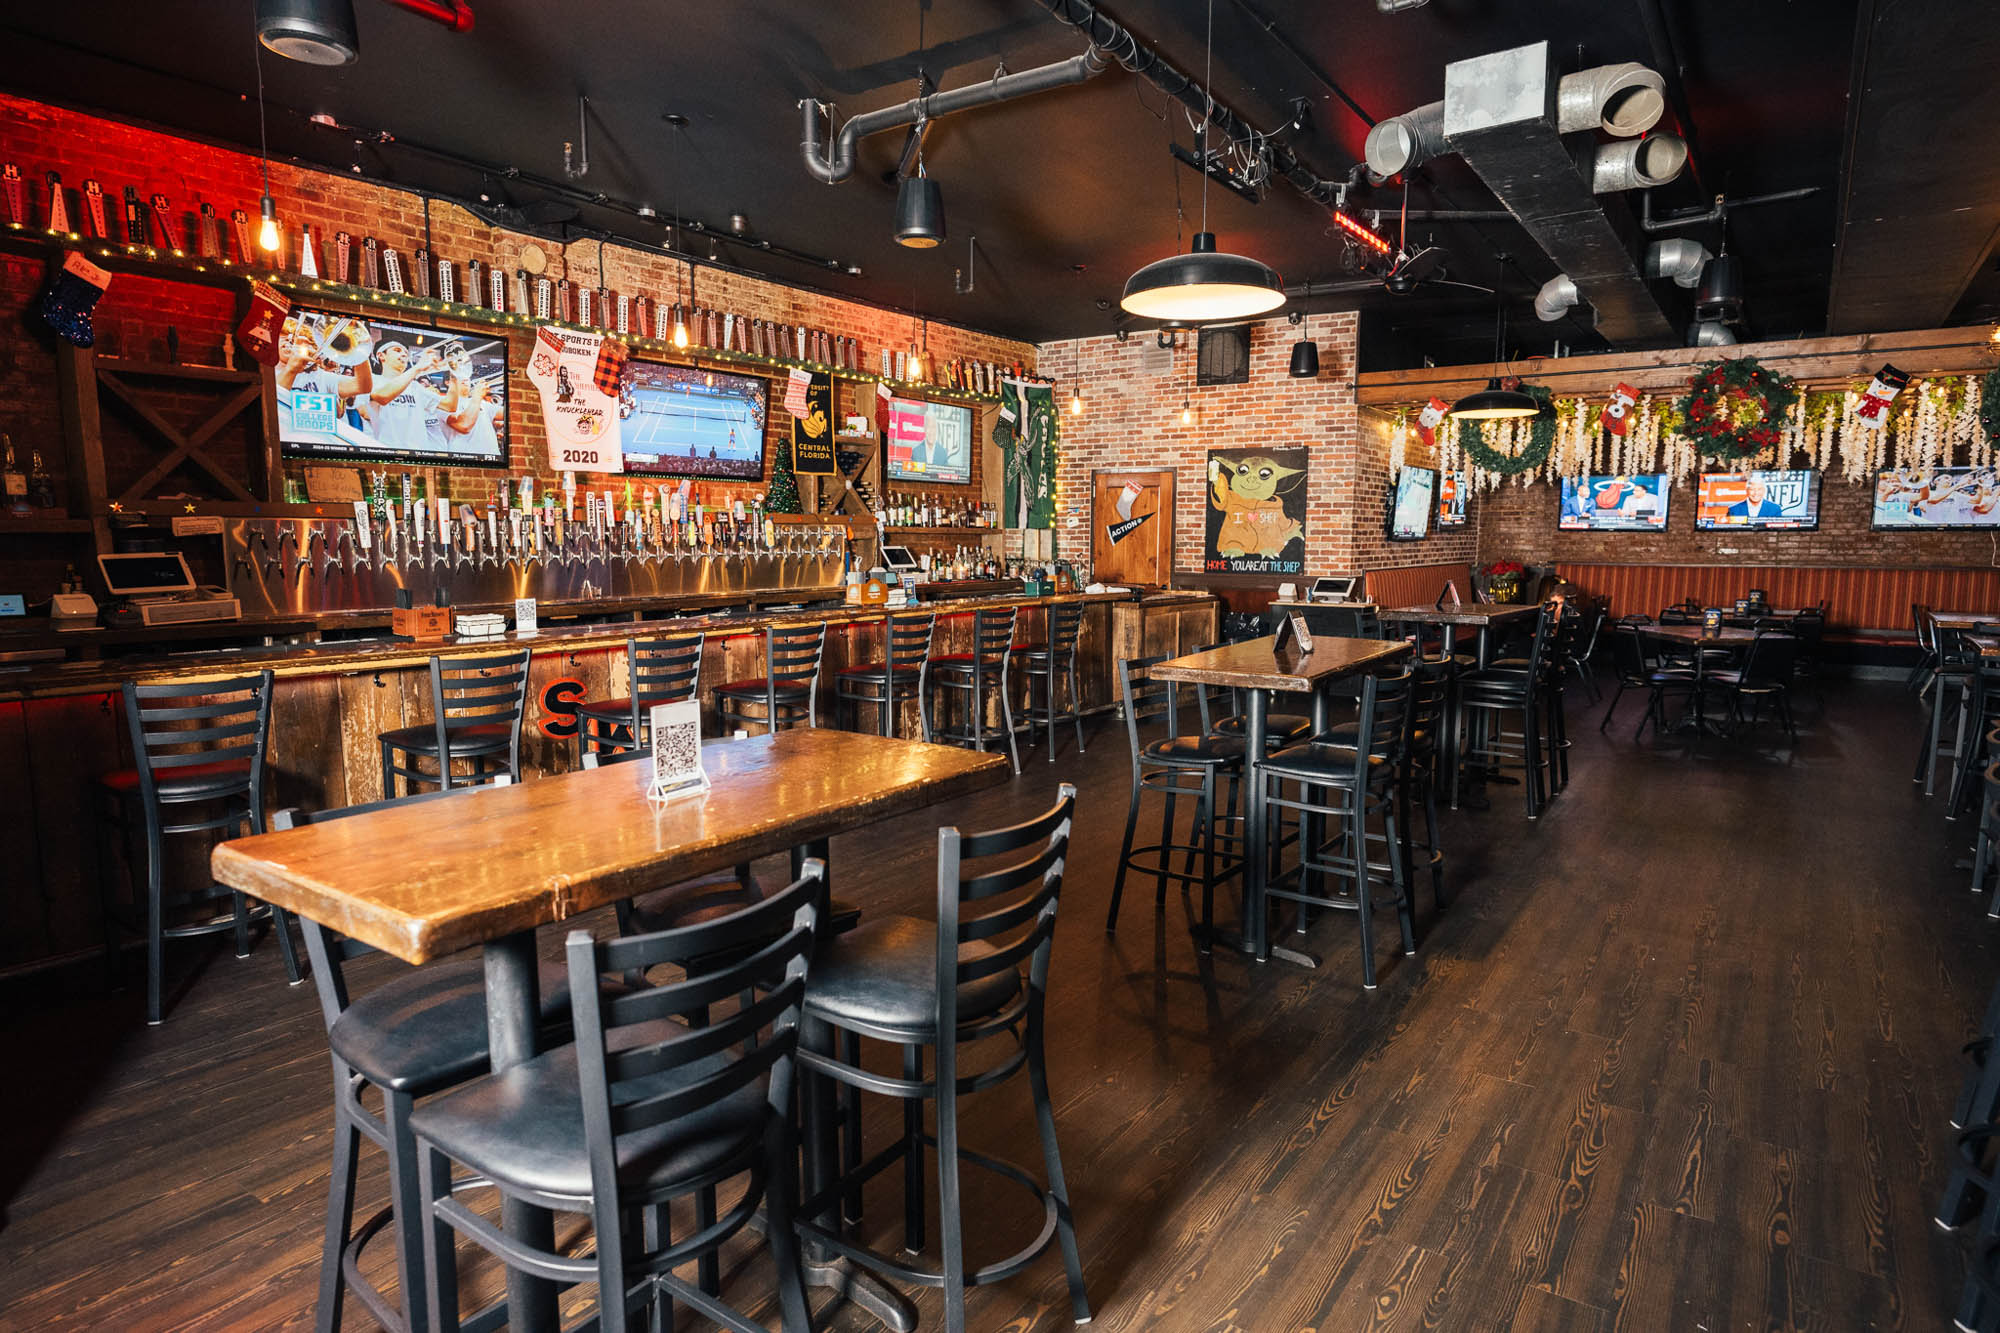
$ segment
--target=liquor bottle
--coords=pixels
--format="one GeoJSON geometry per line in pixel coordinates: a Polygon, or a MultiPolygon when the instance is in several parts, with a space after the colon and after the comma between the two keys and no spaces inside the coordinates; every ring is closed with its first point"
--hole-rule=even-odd
{"type": "Polygon", "coordinates": [[[28,513],[28,480],[26,474],[21,471],[10,435],[0,434],[0,477],[4,482],[4,498],[17,516],[28,513]]]}
{"type": "Polygon", "coordinates": [[[28,482],[30,503],[35,509],[52,509],[57,506],[52,482],[39,450],[31,452],[31,468],[28,482]]]}

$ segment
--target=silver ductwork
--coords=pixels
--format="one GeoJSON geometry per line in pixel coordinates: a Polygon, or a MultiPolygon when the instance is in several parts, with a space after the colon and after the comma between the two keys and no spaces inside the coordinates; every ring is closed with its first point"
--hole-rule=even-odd
{"type": "Polygon", "coordinates": [[[820,141],[820,116],[827,106],[813,99],[801,99],[802,123],[801,153],[808,173],[830,185],[844,180],[853,173],[857,141],[879,132],[924,123],[965,109],[1008,101],[1060,87],[1078,85],[1109,69],[1110,61],[1094,44],[1088,51],[1071,59],[1016,73],[998,75],[984,82],[916,98],[850,118],[828,144],[820,141]]]}
{"type": "Polygon", "coordinates": [[[1660,120],[1665,108],[1665,84],[1661,74],[1634,61],[1593,68],[1563,77],[1557,89],[1557,127],[1560,134],[1599,129],[1617,138],[1630,138],[1644,133],[1660,120]]]}
{"type": "Polygon", "coordinates": [[[1644,275],[1649,278],[1670,278],[1677,286],[1691,290],[1698,286],[1704,266],[1713,258],[1712,252],[1698,242],[1684,238],[1674,238],[1655,242],[1649,246],[1644,257],[1644,275]]]}
{"type": "Polygon", "coordinates": [[[1677,134],[1661,133],[1640,138],[1597,145],[1591,158],[1590,175],[1592,192],[1599,195],[1641,188],[1648,189],[1671,182],[1685,167],[1688,157],[1685,142],[1677,134]]]}
{"type": "Polygon", "coordinates": [[[1364,154],[1369,170],[1379,177],[1394,176],[1448,151],[1443,134],[1444,102],[1438,101],[1380,121],[1371,128],[1365,140],[1364,154]]]}
{"type": "Polygon", "coordinates": [[[1692,325],[1688,332],[1687,345],[1693,347],[1734,346],[1740,341],[1734,331],[1718,321],[1703,321],[1692,325]]]}
{"type": "Polygon", "coordinates": [[[1543,285],[1534,298],[1533,307],[1538,319],[1544,322],[1551,322],[1561,319],[1567,312],[1578,304],[1581,298],[1576,286],[1567,274],[1558,274],[1543,285]]]}

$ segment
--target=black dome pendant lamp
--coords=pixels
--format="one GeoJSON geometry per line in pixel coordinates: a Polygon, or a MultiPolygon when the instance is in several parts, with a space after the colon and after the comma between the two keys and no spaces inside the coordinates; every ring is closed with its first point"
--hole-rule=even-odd
{"type": "MultiPolygon", "coordinates": [[[[1317,344],[1309,337],[1309,329],[1302,330],[1301,338],[1293,345],[1290,357],[1289,377],[1299,379],[1317,378],[1320,368],[1317,344]]],[[[1288,319],[1291,324],[1300,326],[1304,317],[1295,310],[1288,319]]]]}
{"type": "Polygon", "coordinates": [[[920,151],[917,173],[903,178],[899,185],[896,210],[895,241],[904,246],[917,249],[935,248],[945,241],[947,234],[941,192],[937,183],[925,174],[920,151]]]}
{"type": "Polygon", "coordinates": [[[259,0],[254,14],[258,41],[278,55],[304,63],[322,66],[344,66],[358,59],[359,42],[351,0],[259,0]]]}
{"type": "MultiPolygon", "coordinates": [[[[1518,389],[1504,388],[1500,377],[1490,378],[1485,388],[1459,398],[1451,406],[1447,415],[1456,420],[1499,420],[1527,418],[1540,415],[1543,405],[1534,397],[1518,389]]],[[[1504,356],[1504,308],[1502,293],[1496,289],[1496,323],[1495,364],[1501,363],[1504,356]]],[[[1496,287],[1504,285],[1504,275],[1496,287]]]]}
{"type": "MultiPolygon", "coordinates": [[[[1128,278],[1119,305],[1132,315],[1186,325],[1233,321],[1263,314],[1284,305],[1283,281],[1274,269],[1253,258],[1217,251],[1214,234],[1207,229],[1208,171],[1203,170],[1202,223],[1187,254],[1170,256],[1142,267],[1128,278]]],[[[1213,118],[1212,65],[1213,0],[1209,0],[1203,92],[1211,108],[1200,129],[1201,155],[1205,164],[1209,121],[1213,118]]]]}

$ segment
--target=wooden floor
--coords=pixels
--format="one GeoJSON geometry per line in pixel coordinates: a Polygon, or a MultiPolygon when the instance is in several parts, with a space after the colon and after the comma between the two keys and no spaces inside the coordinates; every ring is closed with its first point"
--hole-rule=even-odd
{"type": "MultiPolygon", "coordinates": [[[[1958,1047],[1986,1001],[1999,934],[1950,865],[1966,837],[1908,782],[1919,713],[1893,684],[1833,688],[1794,752],[1707,742],[1700,754],[1597,734],[1596,713],[1577,706],[1572,788],[1534,824],[1505,787],[1489,811],[1447,817],[1454,905],[1440,917],[1423,896],[1419,954],[1384,957],[1381,989],[1359,990],[1350,917],[1323,918],[1311,937],[1332,964],[1316,975],[1192,950],[1178,900],[1156,915],[1149,885],[1130,895],[1116,935],[1101,929],[1129,773],[1123,733],[1100,725],[1085,756],[1029,754],[1013,785],[835,846],[835,884],[871,912],[927,909],[936,825],[991,823],[1047,802],[1059,777],[1080,784],[1083,811],[1057,939],[1051,1006],[1052,1076],[1097,1328],[1161,1330],[1945,1328],[1962,1278],[1961,1242],[1928,1221],[1953,1144],[1946,1120],[1961,1073],[1958,1047]]],[[[311,986],[287,990],[268,941],[247,962],[213,954],[165,1027],[142,1027],[135,992],[10,1016],[0,1039],[12,1087],[0,1103],[0,1327],[297,1328],[310,1326],[328,1148],[328,1068],[311,986]]],[[[1060,1264],[1053,1253],[1023,1276],[974,1295],[974,1329],[1059,1329],[1069,1323],[1060,1264]]],[[[977,1097],[967,1131],[972,1145],[1034,1160],[1024,1084],[977,1097]]],[[[975,1245],[989,1258],[1014,1247],[1024,1216],[990,1181],[972,1180],[975,1245]]],[[[768,1314],[761,1259],[741,1257],[725,1271],[729,1291],[768,1314]]],[[[365,1153],[364,1203],[381,1198],[380,1156],[365,1153]]],[[[186,966],[205,956],[198,942],[171,953],[186,966]]],[[[875,1326],[844,1308],[833,1328],[875,1326]]]]}

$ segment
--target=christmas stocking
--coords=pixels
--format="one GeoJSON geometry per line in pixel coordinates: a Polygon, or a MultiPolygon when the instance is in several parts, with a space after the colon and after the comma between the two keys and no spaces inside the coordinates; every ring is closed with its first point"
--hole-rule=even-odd
{"type": "Polygon", "coordinates": [[[90,319],[92,310],[108,286],[110,274],[82,257],[79,253],[71,252],[51,278],[40,305],[42,316],[57,333],[78,347],[90,347],[95,339],[90,319]]]}
{"type": "Polygon", "coordinates": [[[1636,391],[1629,384],[1619,383],[1601,414],[1601,425],[1604,431],[1614,436],[1622,438],[1627,434],[1632,409],[1636,403],[1636,391]]]}
{"type": "Polygon", "coordinates": [[[1449,405],[1441,399],[1433,397],[1426,404],[1419,414],[1417,420],[1417,434],[1427,448],[1434,448],[1436,444],[1436,431],[1448,411],[1449,405]]]}
{"type": "Polygon", "coordinates": [[[290,311],[289,301],[274,288],[264,282],[252,282],[249,308],[235,335],[247,352],[259,363],[268,366],[275,366],[280,359],[280,341],[284,322],[290,311]]]}

